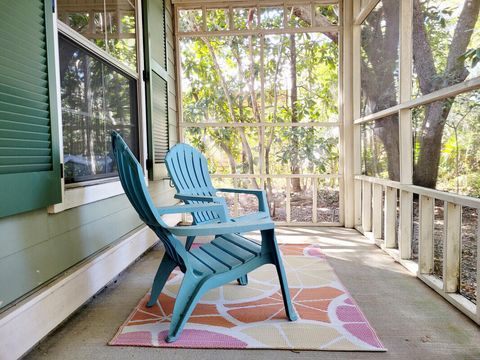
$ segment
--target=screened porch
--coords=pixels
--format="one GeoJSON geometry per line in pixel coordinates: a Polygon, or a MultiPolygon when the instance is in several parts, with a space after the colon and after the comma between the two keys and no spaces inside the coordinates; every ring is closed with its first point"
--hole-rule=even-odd
{"type": "MultiPolygon", "coordinates": [[[[480,359],[480,305],[478,301],[480,225],[480,0],[300,0],[296,1],[138,0],[54,0],[23,0],[8,8],[0,25],[5,54],[0,56],[0,161],[0,223],[0,359],[159,358],[232,358],[367,359],[480,359]],[[279,350],[275,346],[243,350],[181,348],[176,349],[106,346],[149,288],[164,250],[158,239],[139,218],[123,191],[110,141],[111,130],[120,132],[140,165],[155,205],[180,205],[164,159],[175,143],[188,143],[205,155],[214,187],[264,190],[280,244],[309,244],[332,269],[334,280],[378,335],[387,353],[356,353],[347,346],[329,351],[279,350]],[[18,21],[33,25],[19,32],[18,21]]],[[[260,203],[253,195],[222,194],[232,217],[255,212],[260,203]]],[[[191,225],[192,216],[165,216],[168,225],[191,225]]],[[[304,275],[315,279],[316,272],[304,275]]]]}

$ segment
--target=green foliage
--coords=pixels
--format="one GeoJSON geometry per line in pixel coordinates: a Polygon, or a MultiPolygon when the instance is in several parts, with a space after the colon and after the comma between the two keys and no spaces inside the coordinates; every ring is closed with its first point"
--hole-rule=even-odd
{"type": "MultiPolygon", "coordinates": [[[[218,174],[237,173],[257,173],[260,169],[261,156],[269,165],[269,173],[290,173],[295,166],[303,173],[338,173],[338,130],[334,127],[309,127],[261,126],[259,122],[291,123],[293,115],[291,99],[292,90],[291,63],[295,59],[297,89],[297,99],[295,105],[297,122],[327,122],[338,121],[338,47],[324,35],[315,33],[295,34],[296,58],[291,57],[291,35],[267,35],[262,38],[254,36],[229,36],[181,38],[182,94],[183,121],[187,123],[215,123],[242,124],[242,127],[209,126],[203,128],[192,126],[185,129],[185,139],[206,154],[209,160],[211,171],[218,174]],[[264,94],[264,113],[262,109],[261,90],[264,94]],[[263,40],[263,58],[260,54],[260,44],[263,40]],[[260,87],[262,75],[264,79],[264,88],[260,87]]],[[[234,9],[234,24],[248,28],[255,26],[256,10],[244,9],[234,9]]],[[[267,16],[261,27],[281,27],[284,12],[276,8],[259,8],[267,16]]],[[[225,11],[207,11],[207,29],[210,22],[218,27],[214,31],[225,27],[225,11]]],[[[195,21],[181,18],[180,23],[184,26],[183,31],[192,31],[195,27],[195,21]]]]}
{"type": "Polygon", "coordinates": [[[465,62],[466,61],[471,61],[471,67],[473,68],[477,65],[480,60],[480,48],[475,48],[477,49],[470,49],[465,52],[461,57],[460,60],[465,62]]]}
{"type": "Polygon", "coordinates": [[[480,91],[474,91],[457,97],[454,102],[444,130],[441,158],[439,169],[438,188],[446,191],[450,191],[471,196],[480,197],[480,175],[478,170],[480,169],[480,116],[479,112],[480,108],[480,91]]]}

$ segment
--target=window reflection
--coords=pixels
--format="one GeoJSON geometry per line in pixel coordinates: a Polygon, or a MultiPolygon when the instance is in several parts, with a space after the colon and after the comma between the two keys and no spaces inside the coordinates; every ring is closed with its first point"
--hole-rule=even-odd
{"type": "Polygon", "coordinates": [[[61,94],[63,129],[65,176],[65,182],[69,183],[113,176],[117,173],[111,149],[110,131],[117,130],[122,134],[131,148],[137,153],[136,132],[137,115],[136,100],[136,81],[103,62],[66,38],[59,36],[60,60],[61,94]]]}
{"type": "Polygon", "coordinates": [[[136,69],[136,32],[135,9],[135,0],[92,0],[88,1],[70,0],[58,0],[58,18],[67,25],[133,69],[136,69]]]}

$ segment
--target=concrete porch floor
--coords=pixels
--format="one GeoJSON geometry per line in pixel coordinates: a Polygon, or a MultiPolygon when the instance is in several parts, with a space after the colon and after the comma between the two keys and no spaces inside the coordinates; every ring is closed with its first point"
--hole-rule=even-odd
{"type": "Polygon", "coordinates": [[[354,230],[339,228],[279,228],[277,232],[279,241],[291,243],[319,243],[326,254],[330,263],[343,283],[357,302],[389,351],[385,353],[334,352],[313,351],[227,350],[168,349],[125,347],[114,347],[106,345],[140,299],[148,290],[163,252],[162,247],[157,245],[118,277],[115,282],[107,287],[84,306],[24,358],[29,359],[205,359],[213,360],[260,359],[419,359],[480,359],[480,328],[419,280],[406,271],[403,267],[354,230]]]}

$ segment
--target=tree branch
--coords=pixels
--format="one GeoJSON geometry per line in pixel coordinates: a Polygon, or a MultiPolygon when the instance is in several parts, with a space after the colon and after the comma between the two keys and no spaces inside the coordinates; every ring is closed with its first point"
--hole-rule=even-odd
{"type": "Polygon", "coordinates": [[[444,78],[444,87],[449,86],[464,81],[469,74],[464,65],[464,61],[461,57],[466,51],[471,39],[479,13],[480,7],[480,0],[466,0],[456,26],[449,51],[444,78]]]}
{"type": "MultiPolygon", "coordinates": [[[[313,18],[315,26],[333,26],[326,17],[320,14],[317,14],[313,17],[312,15],[311,6],[296,6],[291,8],[292,14],[306,22],[306,23],[311,24],[313,18]]],[[[338,45],[338,33],[323,33],[330,39],[338,45]]]]}
{"type": "Polygon", "coordinates": [[[414,0],[413,5],[413,60],[422,94],[428,94],[435,90],[434,85],[434,80],[438,78],[434,62],[432,50],[429,43],[425,27],[425,20],[419,0],[414,0]]]}

